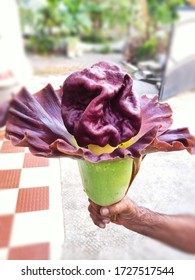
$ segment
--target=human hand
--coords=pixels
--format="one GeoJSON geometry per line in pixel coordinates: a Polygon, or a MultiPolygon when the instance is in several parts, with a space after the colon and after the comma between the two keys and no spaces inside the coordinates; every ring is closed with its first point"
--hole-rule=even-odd
{"type": "Polygon", "coordinates": [[[137,205],[133,202],[126,196],[122,200],[117,203],[110,206],[102,207],[89,200],[90,203],[88,209],[90,213],[90,217],[91,217],[95,225],[101,228],[105,228],[107,224],[111,222],[128,227],[130,223],[134,223],[136,220],[138,209],[137,205]]]}
{"type": "Polygon", "coordinates": [[[113,222],[117,224],[122,225],[128,229],[138,233],[160,241],[171,246],[186,252],[195,254],[195,215],[167,215],[154,212],[146,208],[140,207],[138,206],[132,201],[127,197],[125,197],[119,202],[110,206],[102,207],[97,205],[93,202],[89,200],[90,203],[88,208],[91,217],[95,225],[101,228],[105,228],[107,223],[113,222]]]}

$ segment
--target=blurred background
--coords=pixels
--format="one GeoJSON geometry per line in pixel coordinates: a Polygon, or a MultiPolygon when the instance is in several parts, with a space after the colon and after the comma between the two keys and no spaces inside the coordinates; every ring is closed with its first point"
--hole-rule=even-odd
{"type": "MultiPolygon", "coordinates": [[[[85,67],[86,62],[93,62],[93,54],[96,58],[98,54],[108,55],[108,59],[114,60],[109,54],[115,54],[117,58],[116,62],[121,61],[128,69],[132,73],[136,73],[138,79],[145,78],[155,78],[155,84],[162,75],[165,64],[170,41],[170,34],[173,24],[178,18],[177,9],[183,7],[194,5],[194,1],[174,0],[165,1],[145,0],[112,0],[106,1],[92,0],[8,0],[6,1],[1,1],[0,14],[0,89],[5,95],[6,90],[10,91],[10,87],[18,83],[24,83],[32,72],[39,75],[50,74],[68,74],[76,69],[85,67]],[[153,60],[149,65],[144,61],[153,60]]],[[[5,99],[1,95],[1,100],[5,99]]]]}
{"type": "Polygon", "coordinates": [[[31,53],[48,54],[54,53],[57,54],[63,54],[69,57],[82,54],[82,51],[94,51],[106,53],[114,51],[125,51],[125,56],[128,61],[136,62],[141,59],[150,57],[159,52],[163,52],[166,47],[166,42],[167,30],[177,17],[176,8],[186,4],[186,1],[182,0],[160,1],[148,0],[123,0],[119,1],[115,0],[104,1],[96,0],[43,0],[39,1],[35,0],[19,0],[18,3],[22,33],[24,40],[26,50],[31,53]],[[76,46],[80,43],[84,43],[84,48],[76,46]]]}

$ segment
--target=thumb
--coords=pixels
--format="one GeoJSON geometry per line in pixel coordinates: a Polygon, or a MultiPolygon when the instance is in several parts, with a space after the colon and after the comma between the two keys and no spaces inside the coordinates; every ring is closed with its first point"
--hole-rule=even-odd
{"type": "Polygon", "coordinates": [[[125,213],[129,212],[133,210],[133,204],[129,198],[127,196],[120,201],[110,206],[105,207],[101,207],[100,212],[101,215],[106,217],[123,213],[125,213]]]}

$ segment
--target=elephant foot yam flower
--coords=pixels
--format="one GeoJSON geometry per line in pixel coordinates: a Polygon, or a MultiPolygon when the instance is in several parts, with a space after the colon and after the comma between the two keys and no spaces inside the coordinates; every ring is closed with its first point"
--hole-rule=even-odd
{"type": "Polygon", "coordinates": [[[108,62],[102,61],[89,68],[74,73],[67,77],[60,89],[54,90],[50,84],[33,95],[28,92],[26,88],[22,88],[18,94],[14,96],[10,104],[8,119],[6,125],[6,136],[14,145],[27,146],[34,155],[49,157],[70,157],[78,160],[80,170],[83,183],[88,196],[99,205],[108,205],[116,202],[123,198],[139,169],[141,161],[147,154],[160,151],[164,152],[186,150],[191,154],[195,154],[195,137],[190,134],[188,128],[170,129],[172,122],[172,111],[168,103],[159,103],[157,95],[151,99],[144,95],[139,98],[133,88],[133,80],[129,74],[125,73],[116,65],[108,62]]]}

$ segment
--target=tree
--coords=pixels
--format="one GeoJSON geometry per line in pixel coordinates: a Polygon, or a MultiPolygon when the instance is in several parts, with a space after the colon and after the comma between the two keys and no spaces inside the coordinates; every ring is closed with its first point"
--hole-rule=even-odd
{"type": "Polygon", "coordinates": [[[33,31],[33,33],[29,41],[29,48],[39,52],[50,52],[57,48],[58,48],[59,41],[68,36],[79,36],[83,33],[90,29],[90,21],[89,17],[85,11],[82,0],[45,0],[43,4],[38,6],[33,11],[33,1],[21,0],[20,5],[20,10],[24,28],[25,30],[25,25],[29,25],[33,31]],[[29,15],[31,15],[31,21],[29,21],[29,15]]]}
{"type": "Polygon", "coordinates": [[[119,38],[122,36],[127,35],[129,23],[130,23],[131,11],[131,1],[121,0],[120,1],[116,0],[103,1],[97,0],[84,0],[85,5],[86,9],[89,13],[91,20],[92,24],[91,35],[94,40],[104,40],[108,37],[110,38],[114,38],[118,37],[119,38]]]}
{"type": "Polygon", "coordinates": [[[130,0],[133,4],[130,33],[130,43],[125,51],[126,59],[134,63],[141,59],[149,59],[155,56],[158,51],[165,51],[167,47],[168,31],[173,22],[177,19],[177,7],[185,4],[185,0],[158,0],[160,1],[152,0],[130,0]],[[163,39],[157,36],[159,30],[167,30],[163,33],[166,35],[163,39]]]}

